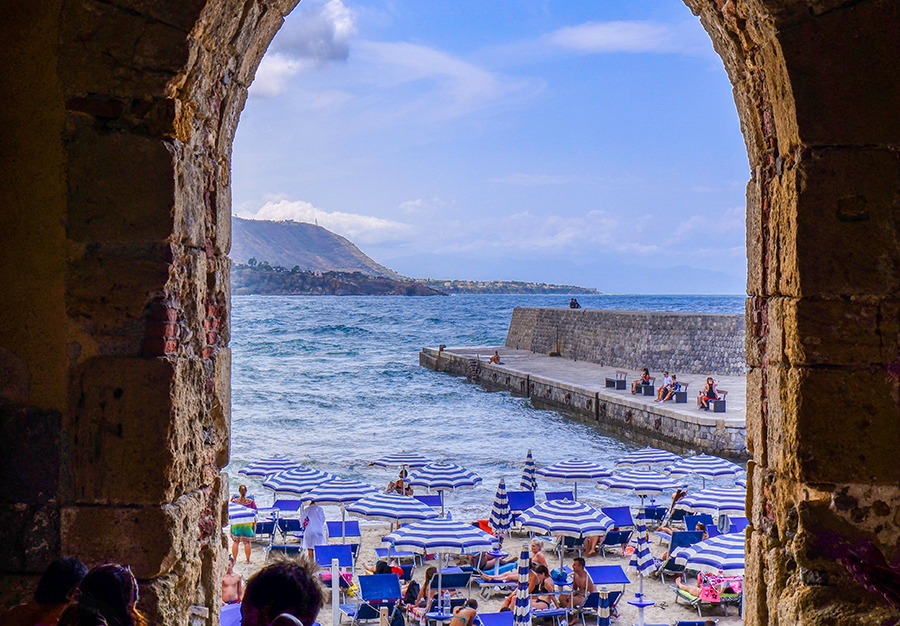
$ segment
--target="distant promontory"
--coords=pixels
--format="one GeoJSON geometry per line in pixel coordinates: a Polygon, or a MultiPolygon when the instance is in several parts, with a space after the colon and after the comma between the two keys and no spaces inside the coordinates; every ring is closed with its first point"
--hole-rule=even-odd
{"type": "Polygon", "coordinates": [[[280,266],[271,266],[267,262],[259,263],[252,258],[250,264],[234,264],[231,272],[232,294],[239,295],[387,295],[420,296],[448,295],[447,294],[412,280],[399,280],[378,276],[372,276],[357,272],[337,272],[303,271],[297,266],[289,270],[280,266]]]}
{"type": "Polygon", "coordinates": [[[599,291],[594,288],[567,285],[517,281],[494,280],[490,281],[457,280],[419,279],[417,280],[424,285],[451,294],[510,294],[533,295],[600,295],[599,291]]]}

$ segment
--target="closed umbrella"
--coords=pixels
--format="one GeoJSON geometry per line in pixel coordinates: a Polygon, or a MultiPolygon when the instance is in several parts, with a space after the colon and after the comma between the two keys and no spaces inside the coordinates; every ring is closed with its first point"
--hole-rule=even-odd
{"type": "MultiPolygon", "coordinates": [[[[498,546],[497,539],[491,535],[469,524],[448,519],[431,519],[410,524],[402,527],[384,537],[382,541],[399,550],[407,550],[419,553],[457,554],[465,552],[478,552],[490,550],[498,546]]],[[[438,567],[438,596],[440,599],[442,588],[442,568],[438,567]]]]}
{"type": "Polygon", "coordinates": [[[628,602],[639,609],[639,625],[644,626],[644,609],[648,606],[652,606],[653,602],[648,601],[644,598],[643,589],[643,577],[650,574],[655,568],[654,560],[650,552],[649,541],[643,509],[641,509],[635,521],[635,540],[636,546],[628,567],[629,572],[637,573],[639,577],[639,590],[635,595],[635,599],[628,602]]]}
{"type": "Polygon", "coordinates": [[[531,450],[528,450],[527,453],[524,467],[519,489],[523,491],[533,491],[537,490],[536,472],[535,466],[531,450]]]}
{"type": "Polygon", "coordinates": [[[339,505],[341,509],[342,533],[342,543],[346,542],[345,517],[345,505],[359,500],[369,494],[379,491],[368,484],[358,481],[346,479],[334,479],[323,483],[304,494],[301,499],[305,502],[315,502],[320,505],[339,505]]]}
{"type": "Polygon", "coordinates": [[[334,479],[334,475],[326,472],[300,466],[296,468],[268,475],[263,481],[262,485],[278,493],[288,494],[300,496],[326,481],[334,479]]]}
{"type": "Polygon", "coordinates": [[[648,467],[659,464],[669,464],[677,462],[682,457],[670,452],[650,447],[645,447],[628,454],[613,463],[618,468],[638,467],[643,466],[648,467]]]}
{"type": "Polygon", "coordinates": [[[666,473],[672,476],[683,476],[689,474],[694,474],[702,477],[704,489],[707,477],[711,479],[736,476],[744,471],[739,465],[716,456],[705,454],[700,454],[679,460],[665,469],[666,473]]]}
{"type": "MultiPolygon", "coordinates": [[[[602,535],[614,526],[613,520],[598,510],[585,504],[568,500],[553,500],[540,503],[526,510],[520,515],[519,520],[524,530],[531,532],[545,532],[550,534],[576,538],[582,538],[602,535]]],[[[561,545],[560,550],[560,567],[562,568],[563,554],[561,545]]]]}
{"type": "Polygon", "coordinates": [[[688,569],[716,574],[727,577],[744,575],[745,559],[745,533],[731,533],[717,536],[687,547],[679,548],[673,554],[676,564],[683,565],[688,569]]]}
{"type": "Polygon", "coordinates": [[[234,502],[229,502],[228,507],[228,519],[229,523],[246,523],[255,518],[257,514],[257,510],[251,508],[234,502]]]}
{"type": "Polygon", "coordinates": [[[597,484],[601,489],[622,493],[632,493],[640,497],[642,505],[644,497],[659,495],[666,490],[674,490],[680,488],[682,485],[669,477],[655,471],[638,469],[616,473],[612,476],[600,480],[597,484]]]}
{"type": "Polygon", "coordinates": [[[711,487],[685,497],[676,504],[675,508],[687,510],[696,513],[723,514],[731,516],[745,517],[746,490],[738,487],[730,488],[715,488],[711,487]]]}
{"type": "Polygon", "coordinates": [[[537,470],[537,474],[548,480],[559,482],[574,482],[574,499],[577,500],[577,482],[590,482],[612,475],[612,471],[596,463],[577,460],[559,462],[537,470]]]}
{"type": "Polygon", "coordinates": [[[237,471],[239,473],[248,476],[267,476],[271,474],[300,467],[300,464],[282,457],[271,457],[252,462],[237,471]]]}
{"type": "Polygon", "coordinates": [[[499,482],[498,487],[492,506],[489,524],[496,534],[502,537],[508,532],[511,525],[511,519],[509,503],[504,479],[502,477],[499,482]]]}
{"type": "Polygon", "coordinates": [[[419,486],[439,491],[441,498],[441,514],[444,515],[444,492],[457,489],[472,488],[483,480],[472,472],[458,465],[450,463],[430,463],[413,472],[408,478],[408,483],[413,486],[419,486]]]}
{"type": "Polygon", "coordinates": [[[527,542],[523,542],[518,563],[518,576],[513,616],[513,626],[531,626],[530,600],[529,593],[530,556],[529,545],[527,542]]]}

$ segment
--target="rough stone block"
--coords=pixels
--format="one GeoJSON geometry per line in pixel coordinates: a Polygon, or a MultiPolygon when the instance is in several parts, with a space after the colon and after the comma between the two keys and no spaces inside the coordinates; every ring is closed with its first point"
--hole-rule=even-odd
{"type": "Polygon", "coordinates": [[[54,411],[43,411],[0,402],[0,461],[0,483],[3,487],[3,500],[18,503],[44,504],[58,498],[61,447],[61,415],[54,411]]]}
{"type": "Polygon", "coordinates": [[[772,468],[807,483],[854,482],[876,484],[897,484],[900,480],[900,466],[896,458],[896,450],[900,449],[900,409],[897,402],[897,384],[889,380],[884,370],[845,370],[797,368],[780,370],[775,378],[770,367],[769,380],[777,379],[780,409],[776,412],[771,401],[769,407],[769,456],[772,468]]]}
{"type": "Polygon", "coordinates": [[[60,513],[57,505],[7,503],[0,504],[0,524],[7,538],[0,549],[0,571],[12,571],[41,573],[52,560],[60,556],[60,513]]]}
{"type": "Polygon", "coordinates": [[[75,130],[67,145],[68,167],[68,197],[67,232],[72,240],[85,243],[98,242],[136,242],[167,241],[172,234],[175,178],[174,160],[166,141],[123,132],[100,134],[92,126],[82,125],[75,130]]]}
{"type": "Polygon", "coordinates": [[[158,504],[169,501],[174,497],[175,465],[184,454],[173,445],[173,393],[185,393],[183,389],[173,390],[176,369],[173,363],[162,359],[95,357],[80,365],[74,373],[72,400],[73,412],[67,424],[71,454],[71,482],[69,498],[80,503],[158,504]]]}

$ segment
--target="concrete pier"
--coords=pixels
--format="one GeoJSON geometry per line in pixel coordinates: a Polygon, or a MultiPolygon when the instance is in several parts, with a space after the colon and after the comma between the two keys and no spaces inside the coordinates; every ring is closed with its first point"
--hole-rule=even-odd
{"type": "MultiPolygon", "coordinates": [[[[419,364],[433,370],[466,377],[489,390],[506,390],[531,399],[535,406],[559,410],[627,437],[655,446],[681,450],[692,450],[740,459],[748,458],[745,427],[746,381],[744,376],[721,376],[711,373],[719,383],[718,388],[728,391],[725,413],[715,413],[698,409],[696,400],[705,382],[706,375],[674,372],[683,386],[687,382],[687,403],[654,403],[655,396],[631,395],[631,380],[640,374],[629,370],[626,390],[616,390],[605,386],[606,377],[614,378],[617,370],[626,369],[555,357],[504,347],[477,347],[472,348],[423,348],[419,355],[419,364]],[[501,365],[490,364],[487,360],[496,350],[501,355],[501,365]]],[[[650,371],[661,382],[663,373],[650,371]]]]}

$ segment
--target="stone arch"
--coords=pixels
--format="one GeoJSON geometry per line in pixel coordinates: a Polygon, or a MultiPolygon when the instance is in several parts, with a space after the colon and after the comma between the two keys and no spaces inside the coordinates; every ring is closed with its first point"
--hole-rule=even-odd
{"type": "MultiPolygon", "coordinates": [[[[184,624],[190,605],[217,607],[225,487],[220,472],[228,457],[229,418],[228,283],[230,145],[249,84],[267,44],[297,0],[54,0],[25,8],[7,2],[0,10],[0,29],[5,45],[0,84],[14,87],[1,108],[0,201],[3,211],[0,233],[0,429],[3,491],[0,512],[12,554],[0,563],[6,576],[37,572],[57,553],[74,554],[92,562],[114,559],[131,563],[144,587],[144,606],[156,624],[184,624]]],[[[748,189],[748,445],[752,451],[747,616],[750,625],[876,623],[888,614],[887,585],[863,587],[864,573],[880,558],[897,563],[900,534],[900,415],[897,385],[884,371],[900,354],[898,211],[900,207],[900,45],[900,5],[890,0],[684,0],[706,27],[732,81],[752,173],[748,189]]],[[[897,581],[897,572],[884,567],[880,581],[897,581]]]]}

